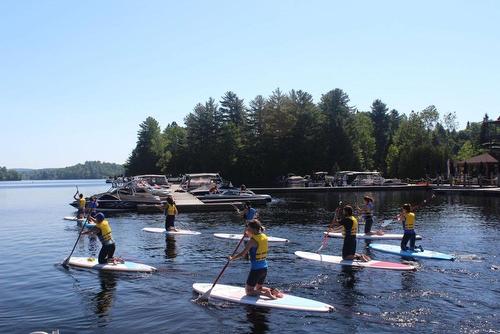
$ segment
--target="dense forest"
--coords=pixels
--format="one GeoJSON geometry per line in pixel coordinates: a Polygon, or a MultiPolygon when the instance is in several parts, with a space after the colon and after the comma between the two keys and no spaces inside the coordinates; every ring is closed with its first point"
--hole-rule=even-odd
{"type": "Polygon", "coordinates": [[[220,172],[224,177],[237,183],[264,184],[274,181],[277,176],[292,173],[303,175],[322,170],[331,173],[340,170],[379,170],[385,177],[418,178],[446,172],[446,159],[464,159],[481,152],[481,122],[467,124],[465,129],[457,130],[456,114],[452,111],[441,115],[435,106],[431,105],[420,111],[412,111],[409,115],[401,114],[377,98],[372,104],[370,110],[361,111],[350,104],[349,96],[341,89],[334,89],[322,95],[318,103],[314,103],[312,95],[301,90],[292,90],[286,94],[277,88],[269,97],[257,96],[247,104],[233,92],[227,91],[218,102],[212,98],[203,103],[198,103],[185,118],[185,127],[172,122],[163,129],[154,118],[148,117],[140,126],[137,143],[125,166],[127,175],[150,173],[162,173],[174,175],[190,172],[220,172]]]}
{"type": "Polygon", "coordinates": [[[12,181],[19,180],[21,179],[21,175],[17,172],[14,170],[8,169],[5,167],[0,167],[0,181],[12,181]]]}
{"type": "Polygon", "coordinates": [[[73,166],[62,168],[32,169],[21,169],[16,172],[20,174],[22,179],[41,180],[79,179],[100,179],[123,174],[124,170],[123,166],[118,164],[96,161],[87,161],[83,164],[78,164],[73,166]]]}

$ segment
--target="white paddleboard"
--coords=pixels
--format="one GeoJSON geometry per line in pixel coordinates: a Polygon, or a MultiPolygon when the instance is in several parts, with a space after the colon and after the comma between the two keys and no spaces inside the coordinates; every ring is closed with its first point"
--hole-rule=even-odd
{"type": "Polygon", "coordinates": [[[179,229],[176,231],[167,231],[163,228],[162,228],[147,227],[142,229],[143,231],[153,233],[165,233],[169,235],[198,235],[202,233],[200,232],[188,230],[185,230],[179,229]]]}
{"type": "Polygon", "coordinates": [[[70,257],[68,264],[72,266],[91,269],[109,271],[132,272],[152,272],[157,270],[156,268],[148,265],[127,261],[123,263],[115,264],[99,264],[98,259],[94,258],[82,257],[70,257]]]}
{"type": "MultiPolygon", "coordinates": [[[[240,240],[243,236],[243,234],[230,234],[220,233],[216,233],[213,235],[217,238],[227,239],[236,240],[240,240]]],[[[268,237],[268,242],[289,242],[289,240],[287,239],[269,236],[268,237]]],[[[248,241],[250,239],[247,237],[245,237],[244,241],[248,241]]]]}
{"type": "Polygon", "coordinates": [[[375,268],[379,269],[396,270],[414,270],[415,266],[398,263],[373,260],[365,262],[356,260],[342,260],[342,256],[324,255],[310,252],[296,251],[295,255],[301,258],[326,263],[336,264],[348,266],[359,267],[375,268]]]}
{"type": "Polygon", "coordinates": [[[426,250],[421,251],[419,250],[412,251],[408,250],[406,251],[402,251],[399,245],[377,244],[370,244],[369,248],[380,251],[404,257],[415,258],[437,259],[440,260],[448,260],[452,261],[455,259],[453,255],[432,251],[426,250]]]}
{"type": "MultiPolygon", "coordinates": [[[[373,234],[367,235],[363,233],[359,233],[356,235],[357,239],[376,240],[401,240],[403,236],[403,234],[395,234],[385,233],[381,235],[373,234]]],[[[343,238],[342,233],[332,232],[324,232],[325,235],[326,233],[329,237],[338,238],[343,238]]],[[[415,239],[420,240],[423,238],[419,235],[417,235],[415,239]]]]}
{"type": "Polygon", "coordinates": [[[75,216],[66,216],[62,219],[72,221],[77,221],[81,222],[85,220],[85,218],[78,218],[75,216]]]}
{"type": "MultiPolygon", "coordinates": [[[[284,294],[283,298],[279,298],[274,300],[264,296],[247,296],[245,292],[245,288],[241,287],[217,284],[210,293],[210,297],[227,301],[244,304],[262,307],[275,308],[300,311],[323,312],[333,311],[334,307],[331,305],[309,299],[298,297],[292,295],[284,294]]],[[[208,291],[211,287],[213,283],[193,283],[193,289],[197,292],[202,294],[208,291]]]]}

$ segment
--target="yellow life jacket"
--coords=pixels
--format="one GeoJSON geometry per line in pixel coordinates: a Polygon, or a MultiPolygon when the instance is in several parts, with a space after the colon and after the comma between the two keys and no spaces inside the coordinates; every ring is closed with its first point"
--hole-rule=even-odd
{"type": "Polygon", "coordinates": [[[405,220],[403,224],[404,229],[407,230],[413,230],[415,225],[415,214],[412,212],[405,214],[405,220]]]}
{"type": "Polygon", "coordinates": [[[166,203],[167,215],[174,216],[176,212],[176,208],[175,204],[172,204],[172,205],[168,203],[166,203]]]}
{"type": "Polygon", "coordinates": [[[86,205],[86,199],[84,198],[80,198],[78,201],[79,207],[80,209],[84,209],[86,205]]]}
{"type": "Polygon", "coordinates": [[[250,251],[251,260],[258,261],[264,260],[267,258],[268,248],[268,237],[263,233],[262,233],[252,236],[252,239],[257,243],[257,247],[255,251],[255,253],[251,252],[250,251]]]}
{"type": "MultiPolygon", "coordinates": [[[[350,235],[352,236],[356,236],[358,228],[358,223],[357,219],[353,216],[349,216],[344,218],[349,219],[352,221],[352,226],[350,231],[350,235]]],[[[346,235],[346,228],[343,224],[342,227],[342,234],[344,238],[346,235]]]]}
{"type": "Polygon", "coordinates": [[[106,220],[104,220],[100,223],[96,223],[96,228],[100,229],[99,230],[98,236],[101,241],[101,242],[106,241],[112,240],[112,235],[111,233],[112,231],[108,221],[106,220]]]}

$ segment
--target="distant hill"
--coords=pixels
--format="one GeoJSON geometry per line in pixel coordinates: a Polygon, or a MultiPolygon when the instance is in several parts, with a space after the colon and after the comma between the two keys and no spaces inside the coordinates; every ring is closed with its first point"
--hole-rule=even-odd
{"type": "Polygon", "coordinates": [[[123,166],[119,164],[96,161],[87,161],[83,164],[78,164],[73,166],[61,168],[30,169],[20,168],[14,170],[25,180],[51,180],[74,179],[100,179],[124,174],[124,170],[123,166]]]}

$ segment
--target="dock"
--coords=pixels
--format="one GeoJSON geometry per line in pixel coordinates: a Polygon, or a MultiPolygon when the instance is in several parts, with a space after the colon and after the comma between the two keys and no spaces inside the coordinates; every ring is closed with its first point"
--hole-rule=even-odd
{"type": "MultiPolygon", "coordinates": [[[[245,204],[241,202],[221,203],[204,203],[192,194],[183,190],[178,184],[173,184],[170,189],[177,208],[180,213],[204,212],[227,211],[231,211],[242,210],[245,204]]],[[[163,207],[156,205],[137,205],[137,213],[163,213],[163,207]]]]}
{"type": "Polygon", "coordinates": [[[267,193],[271,194],[282,193],[311,193],[334,192],[353,192],[376,191],[384,191],[419,190],[431,190],[432,186],[429,184],[422,183],[424,184],[393,185],[377,186],[344,186],[322,187],[285,187],[277,188],[278,187],[271,188],[248,188],[256,193],[267,193]]]}
{"type": "Polygon", "coordinates": [[[464,195],[485,196],[500,196],[500,187],[489,187],[469,186],[465,187],[461,186],[442,186],[433,188],[433,191],[438,194],[457,194],[464,195]]]}

